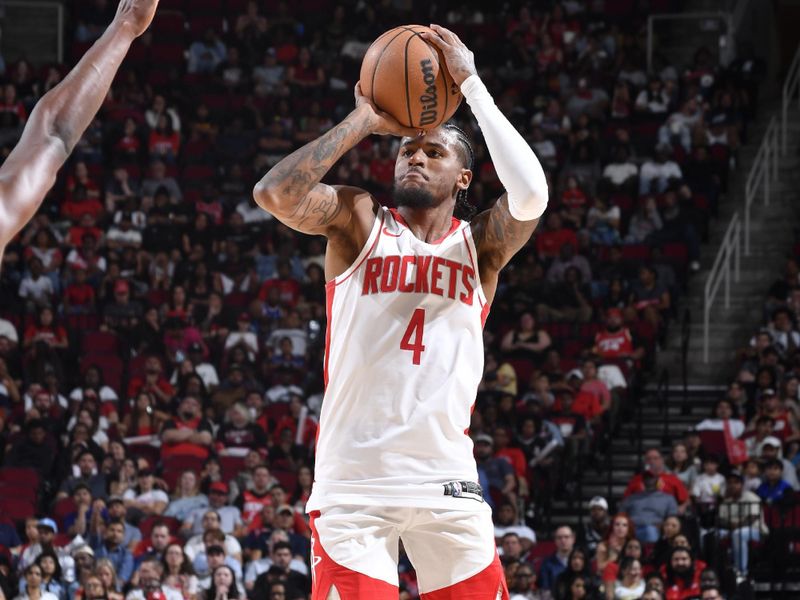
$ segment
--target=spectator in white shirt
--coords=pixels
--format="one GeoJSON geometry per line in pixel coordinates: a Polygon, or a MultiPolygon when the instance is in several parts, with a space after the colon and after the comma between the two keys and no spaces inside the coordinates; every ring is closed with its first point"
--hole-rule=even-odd
{"type": "Polygon", "coordinates": [[[651,193],[663,193],[667,188],[672,179],[682,179],[683,175],[679,165],[674,161],[670,159],[671,149],[670,145],[659,144],[655,150],[655,157],[647,160],[642,166],[640,170],[639,189],[639,195],[645,195],[651,193]],[[655,185],[655,190],[651,189],[653,184],[655,185]]]}
{"type": "Polygon", "coordinates": [[[226,339],[224,348],[226,352],[237,345],[242,345],[245,350],[248,354],[250,361],[254,361],[258,351],[258,340],[256,334],[250,330],[250,315],[246,312],[242,312],[237,319],[237,330],[229,333],[226,339]]]}
{"type": "Polygon", "coordinates": [[[718,472],[719,466],[719,457],[713,454],[708,454],[703,461],[703,472],[695,478],[691,491],[691,495],[696,503],[712,505],[716,505],[725,494],[725,478],[718,472]]]}
{"type": "Polygon", "coordinates": [[[43,274],[43,266],[41,261],[37,258],[32,258],[29,265],[30,273],[21,281],[19,289],[19,296],[29,302],[28,306],[32,309],[51,305],[54,292],[52,281],[43,274]]]}

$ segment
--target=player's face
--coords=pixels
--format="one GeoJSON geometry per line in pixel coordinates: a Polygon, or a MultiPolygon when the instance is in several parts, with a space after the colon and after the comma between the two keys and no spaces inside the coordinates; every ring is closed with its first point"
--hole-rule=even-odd
{"type": "Polygon", "coordinates": [[[472,172],[465,168],[457,148],[458,143],[453,135],[442,129],[434,129],[424,136],[415,138],[403,138],[395,166],[394,192],[395,200],[399,206],[409,206],[413,208],[426,208],[438,205],[447,199],[454,198],[458,191],[467,187],[472,177],[472,172]]]}

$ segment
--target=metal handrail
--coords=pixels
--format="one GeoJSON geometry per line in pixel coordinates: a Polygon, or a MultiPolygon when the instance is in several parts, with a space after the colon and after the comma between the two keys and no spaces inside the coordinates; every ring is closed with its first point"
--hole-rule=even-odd
{"type": "Polygon", "coordinates": [[[787,135],[788,123],[788,109],[794,95],[798,94],[798,102],[800,107],[800,94],[797,93],[800,88],[800,48],[798,48],[787,73],[782,92],[782,116],[781,123],[782,153],[785,155],[788,149],[787,135]]]}
{"type": "Polygon", "coordinates": [[[707,278],[704,293],[704,321],[703,344],[703,361],[708,364],[709,355],[710,321],[711,312],[720,284],[724,282],[725,308],[730,308],[730,282],[732,272],[736,283],[740,277],[740,263],[742,228],[738,210],[730,221],[713,266],[707,278]]]}

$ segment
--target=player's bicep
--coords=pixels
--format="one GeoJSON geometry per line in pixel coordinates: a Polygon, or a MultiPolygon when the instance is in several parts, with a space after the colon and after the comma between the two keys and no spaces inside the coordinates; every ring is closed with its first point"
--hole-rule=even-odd
{"type": "MultiPolygon", "coordinates": [[[[326,235],[331,229],[344,229],[352,218],[352,204],[348,202],[345,194],[340,194],[341,187],[321,184],[316,185],[304,196],[296,200],[288,200],[262,190],[257,185],[254,194],[254,198],[258,205],[289,227],[303,233],[314,235],[326,235]]],[[[292,197],[289,193],[284,197],[292,197]]]]}
{"type": "Polygon", "coordinates": [[[540,219],[525,221],[516,220],[511,214],[508,205],[507,195],[503,194],[497,201],[493,207],[478,215],[473,223],[473,230],[479,261],[482,265],[486,265],[498,271],[504,267],[511,259],[529,240],[540,219]]]}
{"type": "Polygon", "coordinates": [[[26,129],[20,141],[0,168],[0,245],[6,245],[29,221],[36,212],[45,196],[55,182],[57,173],[67,158],[67,153],[62,141],[44,132],[26,129]]]}

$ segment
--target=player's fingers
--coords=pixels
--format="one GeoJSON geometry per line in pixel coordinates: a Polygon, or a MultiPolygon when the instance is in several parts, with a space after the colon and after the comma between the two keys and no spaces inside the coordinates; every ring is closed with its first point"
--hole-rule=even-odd
{"type": "Polygon", "coordinates": [[[448,45],[447,43],[441,36],[432,34],[429,32],[425,31],[420,33],[420,37],[421,37],[428,42],[431,43],[443,51],[448,45]]]}
{"type": "Polygon", "coordinates": [[[457,35],[450,30],[446,28],[436,24],[431,24],[429,27],[437,33],[450,44],[456,43],[460,43],[460,40],[457,35]]]}

